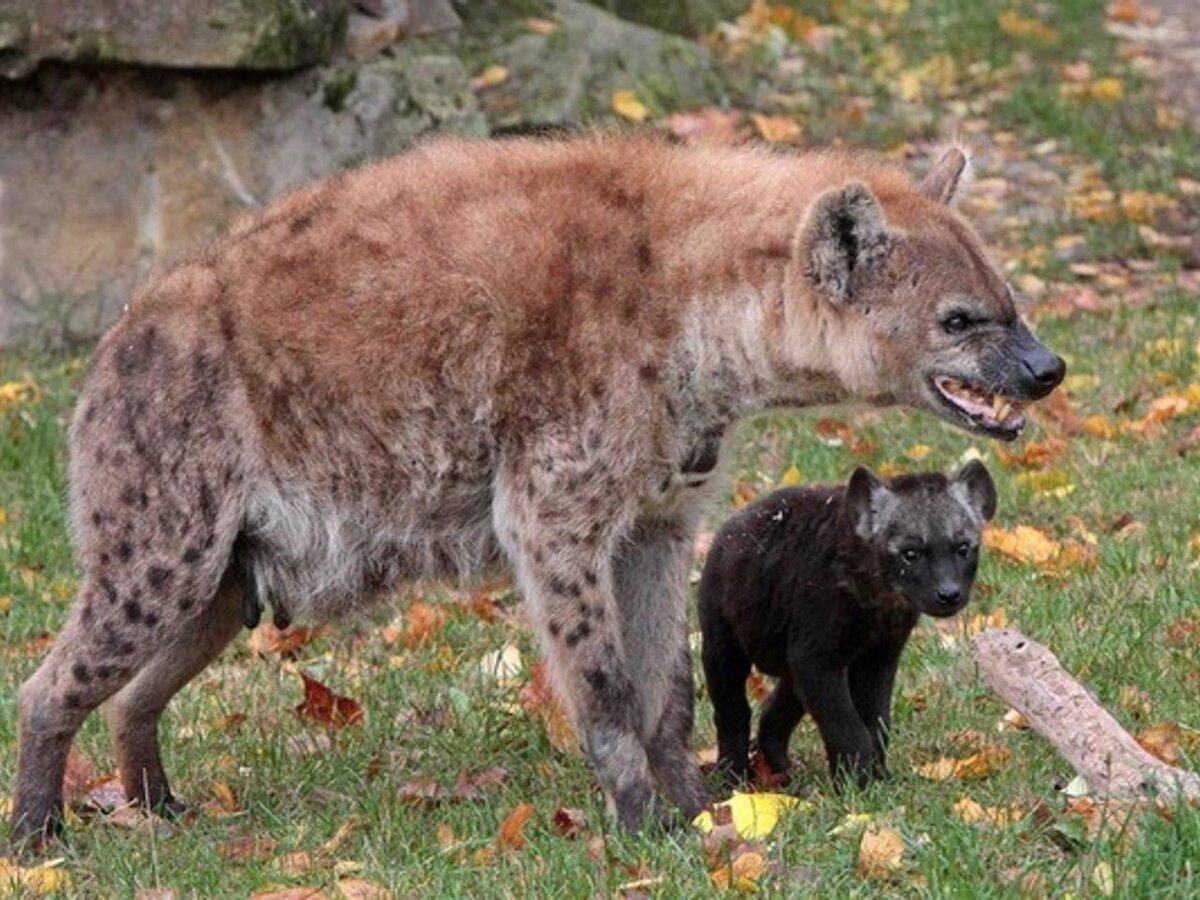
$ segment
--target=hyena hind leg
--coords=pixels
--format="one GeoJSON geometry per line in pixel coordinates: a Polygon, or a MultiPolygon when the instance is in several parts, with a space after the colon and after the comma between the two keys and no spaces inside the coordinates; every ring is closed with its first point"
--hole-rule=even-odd
{"type": "Polygon", "coordinates": [[[137,800],[147,808],[178,815],[185,808],[173,797],[162,762],[158,734],[158,721],[173,696],[221,654],[243,625],[244,602],[241,590],[228,576],[193,628],[182,629],[159,647],[135,678],[106,703],[104,710],[110,730],[119,773],[126,796],[137,800]]]}

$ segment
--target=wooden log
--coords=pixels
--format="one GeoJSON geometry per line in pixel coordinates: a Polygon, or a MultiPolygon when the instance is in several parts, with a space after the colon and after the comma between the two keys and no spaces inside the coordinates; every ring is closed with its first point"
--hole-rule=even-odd
{"type": "Polygon", "coordinates": [[[1084,778],[1094,793],[1120,799],[1140,799],[1169,802],[1181,797],[1190,801],[1200,800],[1200,775],[1170,766],[1143,749],[1104,708],[1087,689],[1072,677],[1046,647],[1013,629],[988,629],[972,638],[972,654],[990,688],[1026,718],[1084,778]]]}

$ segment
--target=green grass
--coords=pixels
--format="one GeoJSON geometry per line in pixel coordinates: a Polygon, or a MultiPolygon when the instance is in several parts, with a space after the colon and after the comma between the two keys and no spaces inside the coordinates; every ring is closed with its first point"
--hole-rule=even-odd
{"type": "MultiPolygon", "coordinates": [[[[375,621],[349,623],[310,644],[290,664],[253,655],[243,639],[177,697],[161,728],[176,793],[192,802],[212,799],[214,781],[232,786],[245,811],[200,819],[168,839],[154,840],[90,819],[73,821],[66,863],[79,896],[131,896],[138,888],[162,885],[187,896],[242,896],[270,885],[316,885],[333,895],[338,874],[349,871],[387,886],[398,896],[611,896],[622,883],[659,875],[653,896],[688,897],[713,892],[699,843],[691,836],[635,837],[610,831],[593,776],[583,760],[552,749],[538,721],[516,707],[516,689],[481,677],[477,661],[506,642],[518,644],[528,665],[536,655],[530,636],[514,623],[486,622],[458,607],[428,645],[410,649],[386,643],[375,621]],[[298,755],[293,739],[315,732],[293,713],[302,691],[293,669],[301,667],[365,706],[365,724],[334,734],[331,749],[298,755]],[[450,785],[461,772],[504,765],[512,778],[480,802],[427,807],[399,802],[399,788],[415,776],[433,776],[450,785]],[[360,823],[334,855],[343,866],[289,877],[273,860],[293,851],[313,851],[352,816],[360,823]],[[524,849],[482,860],[505,816],[522,801],[536,806],[524,849]],[[595,833],[606,832],[603,852],[555,834],[550,819],[558,806],[582,807],[595,833]],[[275,839],[272,860],[230,862],[217,847],[248,834],[275,839]],[[444,853],[436,833],[448,825],[463,846],[444,853]],[[236,729],[218,727],[233,712],[248,716],[236,729]]],[[[947,646],[927,624],[914,635],[900,670],[891,761],[895,779],[852,797],[832,794],[814,729],[805,723],[794,738],[795,791],[813,806],[786,819],[769,841],[768,858],[782,865],[761,882],[767,894],[1012,896],[1022,875],[1039,882],[1047,896],[1098,896],[1093,870],[1102,862],[1111,867],[1116,896],[1190,897],[1200,893],[1200,812],[1185,806],[1088,837],[1056,791],[1073,773],[1037,733],[996,733],[1004,707],[978,680],[961,641],[947,646]],[[905,836],[909,870],[892,883],[865,880],[855,870],[858,836],[830,832],[850,811],[876,814],[905,836]],[[982,782],[934,784],[913,774],[912,766],[957,752],[949,735],[976,728],[1012,752],[1010,763],[982,782]],[[987,805],[1042,809],[1017,824],[996,828],[961,823],[950,810],[963,795],[987,805]]],[[[1079,535],[1075,517],[1098,538],[1094,567],[1052,578],[988,552],[983,560],[972,613],[1004,609],[1012,622],[1052,648],[1131,732],[1161,720],[1199,727],[1200,646],[1166,639],[1172,624],[1200,614],[1200,565],[1188,542],[1200,529],[1200,462],[1175,451],[1176,442],[1200,417],[1185,414],[1154,439],[1073,437],[1057,466],[1075,487],[1064,499],[1036,495],[998,461],[994,447],[913,412],[820,411],[756,418],[742,429],[736,481],[764,491],[795,463],[807,482],[844,479],[858,462],[950,469],[971,446],[980,451],[999,483],[999,525],[1034,524],[1058,539],[1079,535]],[[812,426],[823,415],[841,418],[876,449],[860,457],[820,441],[812,426]],[[1150,712],[1133,712],[1120,702],[1125,686],[1147,692],[1150,712]],[[1145,526],[1124,539],[1110,528],[1124,514],[1145,526]],[[916,444],[931,448],[920,464],[904,456],[916,444]]],[[[1034,72],[984,104],[985,113],[1032,145],[1053,136],[1083,159],[1094,159],[1114,188],[1169,190],[1197,156],[1196,135],[1182,127],[1162,129],[1146,114],[1148,88],[1122,66],[1101,27],[1099,0],[1059,2],[1044,14],[1065,42],[1051,50],[996,36],[994,14],[964,0],[913,0],[910,14],[856,40],[838,75],[824,57],[810,59],[812,132],[863,142],[936,133],[938,117],[910,119],[912,104],[895,104],[885,91],[867,121],[847,126],[830,113],[836,79],[870,64],[890,42],[913,65],[935,53],[1004,68],[1023,50],[1034,72]],[[1054,64],[1087,57],[1098,77],[1113,71],[1126,81],[1127,98],[1103,110],[1082,108],[1058,96],[1054,64]]],[[[0,411],[0,595],[12,601],[0,624],[0,783],[11,784],[15,762],[15,694],[38,660],[24,648],[62,624],[76,577],[65,527],[64,431],[84,364],[77,358],[17,354],[0,358],[0,383],[30,379],[39,389],[36,399],[0,411]]],[[[1155,396],[1200,381],[1195,297],[1168,289],[1153,304],[1104,316],[1043,317],[1038,332],[1068,357],[1072,375],[1096,375],[1095,386],[1077,385],[1068,398],[1077,415],[1136,420],[1155,396]]],[[[1069,231],[1086,236],[1091,258],[1115,258],[1139,248],[1130,228],[1070,219],[1064,212],[1050,227],[1030,230],[1030,245],[1069,231]]],[[[113,769],[106,731],[92,716],[78,742],[103,775],[113,769]]],[[[714,743],[707,698],[700,695],[696,748],[714,743]]],[[[1035,421],[1026,440],[1046,440],[1055,429],[1035,421]]],[[[1035,270],[1048,278],[1070,279],[1053,261],[1035,270]]],[[[968,101],[987,92],[966,84],[968,101]]]]}

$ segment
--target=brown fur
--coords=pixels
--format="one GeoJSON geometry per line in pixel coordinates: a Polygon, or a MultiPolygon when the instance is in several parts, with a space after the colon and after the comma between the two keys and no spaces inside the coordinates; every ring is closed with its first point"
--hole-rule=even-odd
{"type": "Polygon", "coordinates": [[[66,747],[88,711],[108,700],[125,790],[155,805],[172,803],[153,728],[169,697],[233,638],[240,603],[271,605],[277,618],[334,619],[419,575],[470,576],[502,560],[513,566],[557,680],[621,822],[636,828],[651,805],[654,784],[690,816],[707,798],[686,742],[692,725],[692,671],[687,648],[686,578],[691,549],[725,431],[738,417],[766,407],[841,401],[906,402],[949,415],[919,378],[932,365],[1020,367],[1004,351],[1018,321],[1006,288],[957,214],[941,203],[956,160],[949,158],[919,190],[899,170],[837,153],[792,157],[747,150],[688,149],[638,137],[569,142],[437,143],[292,194],[145,286],[97,349],[71,431],[71,492],[82,585],[67,624],[41,667],[21,690],[20,761],[13,817],[17,836],[38,836],[58,821],[66,747]],[[971,346],[943,339],[934,316],[954,297],[991,311],[1000,332],[971,346]]]}

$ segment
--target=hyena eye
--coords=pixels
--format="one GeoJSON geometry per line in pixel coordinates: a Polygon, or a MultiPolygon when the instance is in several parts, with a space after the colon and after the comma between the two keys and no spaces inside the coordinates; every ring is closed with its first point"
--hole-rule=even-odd
{"type": "Polygon", "coordinates": [[[959,556],[966,558],[970,556],[973,550],[972,545],[968,542],[964,541],[956,545],[955,550],[959,556]]]}
{"type": "Polygon", "coordinates": [[[922,551],[918,548],[907,548],[901,551],[901,556],[904,561],[910,563],[916,562],[922,556],[922,551]]]}
{"type": "Polygon", "coordinates": [[[943,330],[950,334],[959,334],[964,332],[972,326],[973,321],[967,313],[959,311],[955,311],[946,316],[941,323],[943,330]]]}

